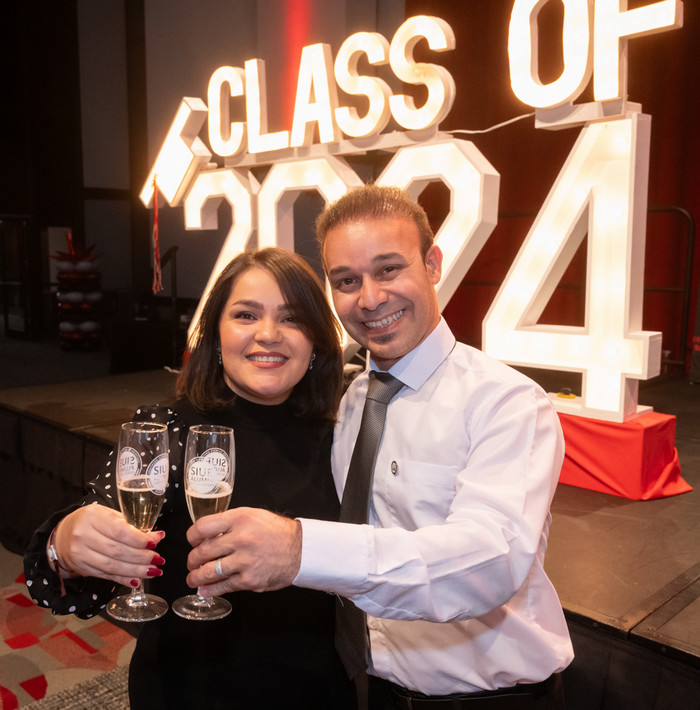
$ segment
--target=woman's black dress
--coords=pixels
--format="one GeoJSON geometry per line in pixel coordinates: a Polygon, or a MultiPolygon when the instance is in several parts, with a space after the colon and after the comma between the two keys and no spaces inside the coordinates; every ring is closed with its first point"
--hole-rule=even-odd
{"type": "MultiPolygon", "coordinates": [[[[131,662],[129,688],[132,709],[237,708],[244,710],[283,708],[337,710],[354,707],[354,691],[333,648],[334,597],[327,593],[293,587],[277,591],[264,593],[240,592],[226,595],[234,609],[228,617],[214,621],[187,621],[169,611],[163,618],[143,624],[131,662]]],[[[156,552],[166,558],[162,577],[147,582],[147,589],[169,601],[194,591],[186,586],[186,559],[190,549],[185,534],[191,523],[185,502],[182,465],[188,426],[200,423],[222,424],[234,427],[236,468],[231,507],[252,506],[289,516],[337,520],[339,505],[330,470],[331,425],[306,421],[293,416],[287,404],[263,407],[238,398],[233,407],[206,417],[181,400],[173,407],[141,407],[133,418],[169,424],[171,476],[162,512],[156,527],[167,531],[156,552]]],[[[49,566],[45,554],[46,540],[54,524],[78,505],[52,516],[35,534],[25,556],[25,574],[29,590],[40,605],[50,607],[57,613],[75,613],[84,619],[100,612],[116,591],[114,583],[89,577],[66,581],[67,595],[61,598],[58,579],[49,566]]],[[[83,504],[96,502],[118,508],[111,455],[105,473],[90,484],[90,491],[83,504]]]]}

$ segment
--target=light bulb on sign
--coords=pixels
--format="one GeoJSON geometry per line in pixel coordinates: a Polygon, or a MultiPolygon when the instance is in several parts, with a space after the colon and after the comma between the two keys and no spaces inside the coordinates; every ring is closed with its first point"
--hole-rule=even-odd
{"type": "Polygon", "coordinates": [[[538,69],[538,37],[537,16],[548,0],[514,0],[509,27],[508,48],[512,91],[522,102],[537,108],[535,126],[552,129],[624,116],[628,108],[632,107],[627,98],[627,43],[628,39],[682,27],[682,0],[661,0],[633,10],[627,10],[628,0],[563,0],[564,18],[562,29],[563,70],[559,78],[547,84],[541,82],[538,69]],[[594,102],[573,104],[588,83],[593,74],[594,102]]]}
{"type": "Polygon", "coordinates": [[[228,66],[223,66],[214,71],[210,79],[208,89],[208,132],[210,144],[215,154],[224,157],[234,156],[244,148],[245,124],[241,122],[230,122],[229,98],[244,96],[245,74],[242,69],[228,66]],[[223,86],[228,86],[228,91],[224,90],[223,86]],[[226,95],[222,101],[222,94],[226,95]]]}
{"type": "Polygon", "coordinates": [[[248,143],[248,152],[253,153],[282,150],[289,147],[289,132],[284,130],[268,134],[266,76],[264,60],[253,59],[245,61],[246,107],[248,143]]]}
{"type": "Polygon", "coordinates": [[[595,0],[594,50],[594,97],[597,102],[616,98],[626,93],[627,60],[626,45],[629,38],[642,36],[681,27],[683,20],[683,6],[681,0],[664,0],[631,10],[627,10],[628,0],[595,0]]]}
{"type": "Polygon", "coordinates": [[[207,116],[207,107],[201,99],[187,97],[182,100],[159,153],[142,189],[140,199],[146,206],[150,206],[154,192],[153,178],[157,175],[157,185],[171,206],[177,206],[190,185],[191,181],[200,169],[208,163],[212,155],[197,135],[207,116]]]}
{"type": "Polygon", "coordinates": [[[538,59],[538,35],[537,16],[548,0],[515,0],[509,25],[508,50],[512,89],[515,95],[526,104],[537,108],[551,107],[573,100],[578,97],[590,79],[592,68],[589,61],[593,0],[564,0],[564,19],[562,31],[562,41],[564,68],[559,78],[545,85],[539,80],[538,59]]]}
{"type": "Polygon", "coordinates": [[[453,139],[445,141],[405,148],[393,158],[377,180],[378,185],[396,186],[405,190],[416,200],[427,184],[436,180],[443,181],[451,191],[450,211],[434,238],[443,253],[442,277],[437,287],[438,302],[441,309],[446,305],[491,233],[497,221],[498,193],[500,182],[500,175],[471,142],[453,139]]]}
{"type": "Polygon", "coordinates": [[[278,245],[294,251],[293,214],[293,204],[300,191],[315,189],[329,202],[336,200],[352,187],[360,187],[362,183],[360,179],[344,160],[331,156],[291,162],[282,162],[274,164],[267,175],[258,195],[258,244],[260,248],[278,245]]]}
{"type": "Polygon", "coordinates": [[[188,330],[188,337],[191,343],[198,326],[200,317],[206,298],[222,270],[238,254],[243,252],[252,233],[254,216],[253,201],[254,186],[249,178],[233,168],[200,172],[185,199],[184,205],[185,217],[185,226],[187,230],[217,229],[218,225],[218,206],[223,198],[227,201],[232,211],[232,224],[212,270],[188,330]]]}
{"type": "MultiPolygon", "coordinates": [[[[538,76],[536,17],[546,0],[513,0],[509,49],[515,85],[524,100],[547,107],[537,110],[535,126],[550,128],[578,123],[586,124],[484,322],[484,349],[503,361],[582,373],[584,391],[571,413],[611,419],[635,416],[637,379],[652,377],[660,368],[660,334],[641,331],[644,223],[648,169],[648,122],[624,96],[627,39],[681,24],[681,0],[662,0],[628,12],[626,0],[561,0],[564,10],[562,33],[564,68],[558,79],[544,86],[538,76]],[[586,234],[588,251],[585,327],[555,326],[537,323],[546,303],[586,234]],[[572,106],[593,70],[603,88],[609,79],[619,98],[572,106]]],[[[450,211],[435,238],[445,254],[445,269],[437,290],[441,309],[455,290],[497,221],[498,175],[473,144],[447,139],[436,128],[454,103],[454,82],[445,68],[413,60],[415,45],[425,40],[433,52],[454,48],[454,35],[446,22],[434,17],[408,18],[389,44],[379,33],[357,33],[343,42],[333,69],[328,45],[311,45],[302,52],[292,130],[268,133],[265,71],[262,60],[248,60],[244,70],[223,66],[212,74],[208,91],[210,147],[238,169],[201,171],[212,156],[197,137],[208,108],[198,99],[184,99],[140,198],[150,205],[154,176],[171,205],[184,199],[186,228],[199,230],[216,224],[216,207],[224,198],[233,206],[234,223],[220,256],[225,262],[258,232],[258,246],[277,244],[294,249],[292,204],[300,190],[316,189],[329,201],[362,181],[337,155],[378,150],[396,151],[377,183],[399,185],[416,199],[427,183],[442,180],[451,192],[450,211]],[[427,87],[427,101],[419,108],[407,95],[392,95],[388,84],[375,76],[360,76],[359,61],[377,68],[388,62],[398,80],[427,87]],[[369,106],[362,117],[356,108],[336,106],[336,85],[369,106]],[[229,107],[232,98],[245,96],[246,121],[231,122],[229,107]],[[244,165],[271,166],[260,186],[253,175],[238,172],[244,165]],[[391,113],[402,129],[427,131],[405,135],[397,129],[379,137],[391,113]],[[341,132],[364,140],[341,140],[341,132]],[[316,128],[321,144],[312,145],[316,128]]]]}
{"type": "MultiPolygon", "coordinates": [[[[349,190],[356,187],[361,187],[363,183],[344,160],[333,156],[325,156],[321,158],[284,163],[276,163],[270,170],[258,194],[258,247],[280,246],[294,252],[294,234],[293,211],[294,202],[301,191],[316,190],[327,203],[337,200],[349,190]]],[[[344,349],[352,341],[343,329],[342,345],[344,349]]],[[[327,292],[332,307],[332,300],[329,286],[327,292]]]]}
{"type": "Polygon", "coordinates": [[[409,130],[420,130],[439,123],[447,114],[452,107],[456,91],[454,80],[446,69],[438,65],[414,62],[412,54],[413,48],[423,38],[427,39],[430,50],[441,51],[453,49],[455,45],[454,33],[449,25],[438,17],[417,16],[408,19],[399,27],[391,43],[390,52],[390,64],[397,77],[410,84],[424,84],[428,91],[428,97],[422,108],[416,108],[413,98],[406,95],[390,96],[390,106],[392,115],[401,126],[409,130]]]}
{"type": "Polygon", "coordinates": [[[293,148],[308,145],[313,141],[314,125],[318,126],[320,143],[329,143],[339,141],[340,134],[335,123],[334,116],[338,101],[335,82],[330,80],[334,76],[331,51],[329,44],[317,44],[304,47],[302,51],[290,144],[293,148]]]}
{"type": "Polygon", "coordinates": [[[369,107],[364,117],[360,118],[357,109],[353,107],[341,107],[336,109],[335,115],[338,126],[347,135],[353,137],[362,137],[381,132],[385,127],[390,117],[389,100],[391,89],[385,81],[376,77],[362,76],[358,75],[358,63],[360,54],[366,54],[369,63],[373,66],[385,65],[389,60],[389,43],[381,34],[362,32],[347,37],[336,57],[334,68],[336,80],[341,89],[351,95],[365,95],[369,102],[369,107]]]}
{"type": "Polygon", "coordinates": [[[641,307],[643,275],[643,258],[646,204],[646,171],[648,167],[650,124],[648,117],[633,113],[628,119],[587,125],[580,135],[484,321],[483,350],[495,357],[513,364],[583,372],[583,394],[576,401],[554,399],[557,410],[621,422],[649,409],[637,406],[636,393],[637,381],[658,374],[661,333],[641,331],[641,307]],[[584,235],[588,223],[587,298],[585,328],[538,324],[542,311],[584,235]],[[572,200],[575,195],[589,195],[584,205],[572,200]],[[553,236],[560,243],[555,254],[551,250],[553,236]],[[633,200],[638,208],[633,214],[628,206],[633,200]],[[621,218],[617,222],[609,218],[612,213],[621,218]],[[620,149],[623,142],[628,146],[624,154],[620,149]]]}

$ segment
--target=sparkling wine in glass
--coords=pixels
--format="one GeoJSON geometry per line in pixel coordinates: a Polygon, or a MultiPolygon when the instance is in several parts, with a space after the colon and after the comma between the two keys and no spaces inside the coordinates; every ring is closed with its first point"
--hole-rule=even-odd
{"type": "MultiPolygon", "coordinates": [[[[222,512],[228,509],[233,487],[235,462],[233,429],[229,427],[213,425],[196,425],[189,428],[186,446],[184,475],[185,493],[188,509],[193,522],[204,516],[222,512]]],[[[227,600],[220,597],[205,597],[196,594],[183,597],[174,602],[173,609],[179,616],[192,620],[213,620],[225,617],[231,612],[231,605],[227,600]]]]}
{"type": "MultiPolygon", "coordinates": [[[[169,462],[168,449],[168,435],[166,425],[149,422],[129,422],[122,425],[119,438],[116,472],[117,493],[121,509],[125,519],[128,523],[143,532],[150,532],[155,524],[162,506],[168,479],[169,462]]],[[[169,608],[165,599],[145,593],[140,579],[138,586],[131,590],[130,594],[117,597],[108,604],[106,609],[109,615],[120,621],[138,622],[154,620],[164,615],[169,608]]]]}

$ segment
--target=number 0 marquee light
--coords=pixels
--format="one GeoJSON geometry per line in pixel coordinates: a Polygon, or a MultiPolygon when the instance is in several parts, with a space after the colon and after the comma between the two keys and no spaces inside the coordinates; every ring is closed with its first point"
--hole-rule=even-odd
{"type": "MultiPolygon", "coordinates": [[[[291,130],[268,132],[265,63],[261,58],[244,61],[244,67],[219,67],[210,78],[207,100],[184,98],[139,197],[149,207],[155,184],[172,207],[183,203],[187,230],[216,229],[220,200],[228,201],[234,217],[190,328],[190,337],[197,327],[201,305],[222,268],[248,245],[294,247],[292,205],[301,191],[316,190],[328,203],[363,183],[343,156],[378,150],[395,153],[376,182],[405,188],[416,199],[428,183],[441,180],[451,192],[450,211],[435,238],[445,255],[442,279],[437,288],[441,309],[448,302],[496,225],[500,176],[473,143],[439,132],[438,125],[450,111],[455,97],[455,82],[443,66],[414,61],[413,48],[423,40],[434,53],[454,49],[456,39],[449,25],[438,17],[418,16],[404,21],[390,42],[379,33],[359,32],[344,40],[334,60],[328,44],[309,45],[302,50],[291,130]],[[362,76],[357,68],[362,57],[370,67],[388,67],[399,80],[427,88],[427,98],[420,107],[408,95],[396,94],[380,76],[362,76]],[[365,97],[366,113],[339,103],[338,86],[345,94],[365,97]],[[209,146],[224,166],[212,168],[212,153],[198,136],[207,118],[209,146]],[[230,105],[237,97],[245,108],[245,121],[232,121],[230,105]],[[271,166],[260,184],[249,170],[250,166],[271,166]],[[392,117],[401,130],[383,132],[392,117]]],[[[682,26],[681,0],[665,0],[629,11],[625,0],[565,0],[562,36],[565,66],[559,79],[544,85],[539,79],[537,65],[537,14],[547,0],[514,0],[508,42],[513,92],[521,101],[536,108],[536,127],[556,128],[583,123],[583,129],[484,321],[483,349],[506,362],[583,373],[582,395],[574,400],[554,399],[558,410],[621,422],[644,410],[637,406],[637,382],[660,371],[660,334],[641,331],[641,312],[650,122],[626,97],[627,39],[682,26]],[[585,234],[589,233],[585,326],[578,328],[537,324],[545,305],[585,234]],[[594,102],[573,104],[593,76],[594,102]]]]}

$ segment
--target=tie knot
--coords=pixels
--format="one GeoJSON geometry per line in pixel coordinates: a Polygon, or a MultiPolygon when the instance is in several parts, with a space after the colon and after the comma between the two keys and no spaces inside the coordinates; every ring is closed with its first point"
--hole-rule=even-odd
{"type": "Polygon", "coordinates": [[[371,399],[387,405],[403,386],[402,382],[390,374],[385,372],[370,371],[369,376],[369,385],[367,395],[367,399],[371,399]]]}

